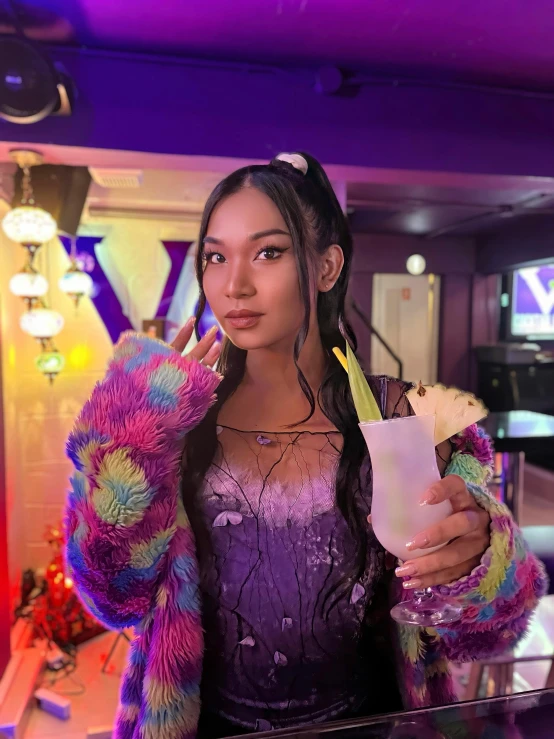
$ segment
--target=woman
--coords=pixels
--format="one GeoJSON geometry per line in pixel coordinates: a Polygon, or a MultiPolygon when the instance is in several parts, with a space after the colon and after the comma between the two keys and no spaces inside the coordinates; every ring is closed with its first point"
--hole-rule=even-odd
{"type": "MultiPolygon", "coordinates": [[[[134,625],[136,632],[122,689],[116,736],[167,739],[194,736],[208,737],[312,723],[400,708],[424,706],[454,698],[446,661],[484,658],[513,646],[524,632],[531,613],[544,589],[544,574],[506,510],[481,488],[490,472],[491,454],[489,443],[474,427],[437,449],[443,480],[424,495],[428,505],[450,498],[454,512],[444,523],[418,535],[412,547],[446,546],[393,572],[370,527],[371,469],[345,375],[330,350],[356,340],[343,311],[352,258],[352,241],[347,222],[321,165],[306,154],[282,155],[267,165],[243,168],[227,177],[209,197],[201,224],[197,272],[202,294],[197,319],[208,302],[226,334],[217,374],[210,369],[220,354],[213,331],[185,359],[181,355],[192,334],[194,320],[189,321],[172,345],[129,333],[120,340],[107,374],[83,409],[67,446],[76,469],[67,509],[67,560],[85,603],[100,620],[115,630],[134,625]],[[388,597],[402,581],[405,588],[435,585],[464,605],[461,621],[437,632],[414,628],[398,630],[394,655],[388,597]]],[[[411,413],[403,383],[376,376],[370,380],[385,417],[411,413]]]]}

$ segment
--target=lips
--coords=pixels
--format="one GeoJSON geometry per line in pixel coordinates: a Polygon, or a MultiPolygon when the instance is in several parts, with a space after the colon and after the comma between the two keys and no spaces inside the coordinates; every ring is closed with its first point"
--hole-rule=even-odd
{"type": "Polygon", "coordinates": [[[258,323],[263,314],[247,310],[232,310],[225,317],[228,323],[235,329],[244,329],[251,328],[258,323]]]}

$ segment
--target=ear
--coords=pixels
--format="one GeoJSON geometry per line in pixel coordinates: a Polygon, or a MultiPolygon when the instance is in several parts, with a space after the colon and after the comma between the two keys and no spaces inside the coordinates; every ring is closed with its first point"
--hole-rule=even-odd
{"type": "Polygon", "coordinates": [[[338,244],[333,244],[328,248],[320,258],[320,263],[317,286],[319,292],[329,292],[334,286],[340,275],[344,265],[344,256],[341,248],[338,244]]]}

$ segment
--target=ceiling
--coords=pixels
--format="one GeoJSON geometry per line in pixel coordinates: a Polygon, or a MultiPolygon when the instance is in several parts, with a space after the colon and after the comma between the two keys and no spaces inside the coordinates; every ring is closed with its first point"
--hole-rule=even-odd
{"type": "MultiPolygon", "coordinates": [[[[554,218],[554,195],[551,182],[542,190],[535,181],[516,189],[481,189],[477,187],[427,186],[415,184],[400,184],[350,182],[346,185],[347,207],[354,232],[405,234],[433,239],[442,236],[457,236],[472,237],[502,232],[525,220],[531,225],[537,219],[554,218]]],[[[150,217],[162,220],[199,219],[204,203],[212,189],[222,177],[222,173],[157,170],[145,169],[139,174],[140,186],[131,188],[107,188],[93,182],[90,189],[84,220],[131,215],[135,217],[150,217]]]]}
{"type": "Polygon", "coordinates": [[[431,239],[443,236],[486,236],[512,228],[515,223],[527,222],[531,228],[536,219],[552,218],[554,223],[554,193],[533,183],[511,190],[458,187],[434,187],[414,185],[397,185],[362,183],[353,183],[348,186],[348,203],[352,227],[357,232],[400,233],[421,236],[431,239]]]}
{"type": "MultiPolygon", "coordinates": [[[[14,32],[16,26],[29,37],[48,43],[112,51],[195,57],[212,60],[286,65],[307,64],[313,66],[334,64],[367,75],[395,75],[434,83],[496,85],[554,92],[554,3],[550,0],[346,0],[205,0],[201,3],[190,0],[164,0],[158,3],[115,0],[0,0],[0,32],[14,32]]],[[[506,187],[481,184],[454,186],[392,183],[366,176],[364,182],[341,172],[340,181],[347,182],[348,209],[355,231],[410,234],[429,237],[485,235],[513,227],[513,223],[554,216],[554,179],[546,183],[521,177],[521,185],[506,187]]],[[[161,169],[145,165],[141,188],[134,190],[105,189],[92,185],[88,206],[95,212],[125,210],[196,214],[221,173],[161,169]]]]}
{"type": "MultiPolygon", "coordinates": [[[[409,235],[432,240],[442,236],[475,238],[497,235],[523,225],[530,230],[550,224],[554,233],[554,182],[531,180],[509,188],[469,186],[425,185],[416,183],[392,184],[383,181],[346,183],[347,210],[353,231],[357,233],[376,233],[409,235]]],[[[196,230],[206,198],[226,173],[206,170],[113,168],[104,166],[92,168],[93,178],[124,176],[128,173],[136,180],[135,187],[106,187],[92,180],[81,224],[108,223],[110,219],[126,217],[153,219],[170,224],[187,224],[188,229],[196,230]]],[[[14,164],[0,162],[0,200],[12,201],[14,164]]]]}
{"type": "Polygon", "coordinates": [[[12,8],[16,9],[21,26],[27,36],[53,43],[86,46],[91,48],[178,55],[213,59],[288,64],[333,64],[381,74],[405,75],[433,79],[493,84],[551,90],[554,86],[554,4],[551,0],[365,0],[207,0],[201,3],[184,0],[164,0],[155,4],[130,0],[0,0],[0,31],[11,32],[14,25],[12,8]]]}
{"type": "MultiPolygon", "coordinates": [[[[91,173],[93,177],[87,200],[89,212],[119,212],[123,214],[127,211],[161,214],[165,214],[169,218],[179,215],[199,216],[210,193],[223,176],[213,172],[170,171],[156,170],[138,170],[137,187],[106,187],[98,184],[105,172],[107,176],[118,170],[92,168],[91,173]]],[[[124,174],[126,170],[119,170],[124,174]]]]}

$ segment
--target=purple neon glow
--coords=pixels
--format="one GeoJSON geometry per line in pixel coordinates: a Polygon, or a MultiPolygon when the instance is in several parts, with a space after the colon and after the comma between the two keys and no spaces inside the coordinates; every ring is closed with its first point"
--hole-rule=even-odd
{"type": "MultiPolygon", "coordinates": [[[[123,313],[121,305],[104,271],[95,256],[95,247],[101,241],[103,237],[78,237],[77,242],[77,249],[80,261],[85,261],[87,268],[93,280],[93,290],[91,298],[113,342],[116,343],[122,332],[133,328],[128,318],[123,313]]],[[[170,272],[164,288],[156,316],[156,318],[166,318],[184,262],[186,254],[192,242],[164,242],[164,246],[169,254],[171,262],[170,272]]],[[[199,332],[202,337],[212,326],[217,325],[217,321],[210,307],[207,304],[199,323],[199,332]]],[[[71,251],[71,241],[65,237],[60,237],[68,256],[71,251]]],[[[220,331],[218,337],[221,341],[222,335],[220,331]]]]}
{"type": "Polygon", "coordinates": [[[156,318],[166,318],[183,266],[187,252],[192,242],[174,242],[164,241],[163,244],[170,258],[171,264],[170,272],[166,282],[158,308],[156,318]]]}
{"type": "Polygon", "coordinates": [[[429,76],[454,74],[469,79],[505,80],[510,86],[532,82],[546,85],[554,80],[554,10],[548,0],[536,0],[532,3],[512,0],[456,0],[449,2],[442,0],[341,0],[208,0],[202,3],[167,0],[163,3],[146,4],[138,14],[133,0],[80,0],[74,3],[62,3],[58,0],[30,0],[28,6],[38,6],[43,15],[50,10],[53,18],[63,18],[56,41],[74,40],[89,47],[170,53],[214,59],[248,59],[254,62],[300,62],[341,64],[374,71],[390,71],[429,76]]]}
{"type": "MultiPolygon", "coordinates": [[[[223,334],[220,328],[216,318],[208,303],[206,305],[202,316],[200,319],[198,326],[199,333],[201,337],[205,335],[213,326],[218,326],[218,331],[217,338],[220,342],[223,338],[223,334]]],[[[196,313],[196,307],[195,310],[196,313]]]]}

